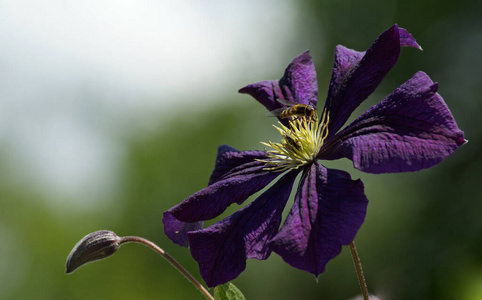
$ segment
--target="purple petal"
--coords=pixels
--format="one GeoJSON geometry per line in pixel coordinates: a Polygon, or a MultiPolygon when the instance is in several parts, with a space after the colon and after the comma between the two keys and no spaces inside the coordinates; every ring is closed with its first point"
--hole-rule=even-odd
{"type": "Polygon", "coordinates": [[[264,170],[265,163],[257,161],[253,161],[244,164],[237,167],[235,172],[230,172],[229,176],[225,176],[221,179],[190,196],[182,202],[168,210],[167,212],[180,221],[190,223],[199,221],[212,219],[222,213],[230,204],[235,203],[241,204],[248,197],[263,188],[276,178],[281,173],[264,170]]]}
{"type": "MultiPolygon", "coordinates": [[[[249,166],[262,164],[254,161],[254,159],[261,158],[265,158],[265,153],[261,151],[240,151],[227,145],[223,145],[218,148],[218,153],[215,167],[211,176],[209,183],[211,185],[221,179],[226,179],[232,176],[239,176],[251,170],[249,166]]],[[[202,229],[204,221],[193,222],[193,223],[178,221],[169,211],[165,211],[163,220],[165,233],[174,243],[187,247],[188,245],[187,232],[202,229]]]]}
{"type": "Polygon", "coordinates": [[[230,176],[230,174],[237,174],[240,168],[242,168],[247,164],[252,162],[258,159],[266,158],[265,151],[240,151],[234,148],[227,145],[223,145],[218,148],[218,150],[215,167],[212,173],[209,181],[209,185],[213,184],[221,179],[224,179],[230,176]]]}
{"type": "Polygon", "coordinates": [[[416,41],[413,37],[407,30],[403,28],[399,28],[400,44],[401,46],[412,47],[416,48],[420,50],[424,50],[422,48],[416,41]]]}
{"type": "Polygon", "coordinates": [[[188,237],[192,256],[199,263],[201,275],[210,288],[227,282],[235,278],[246,268],[246,258],[254,258],[262,260],[268,258],[271,252],[267,246],[267,242],[277,233],[281,220],[282,213],[290,194],[297,172],[289,172],[257,199],[239,211],[223,220],[205,229],[189,233],[188,237]]]}
{"type": "Polygon", "coordinates": [[[433,166],[452,154],[456,149],[466,142],[451,113],[441,96],[436,92],[438,86],[424,72],[417,72],[414,76],[398,88],[382,102],[367,111],[333,138],[336,145],[325,145],[328,153],[322,154],[324,159],[334,159],[345,157],[352,160],[355,168],[370,173],[383,173],[416,171],[433,166]]]}
{"type": "Polygon", "coordinates": [[[366,52],[358,52],[341,46],[337,46],[335,52],[335,62],[325,107],[329,112],[330,119],[329,128],[329,134],[328,138],[332,136],[342,127],[356,107],[363,101],[373,92],[396,62],[400,54],[400,47],[404,46],[419,47],[411,35],[405,29],[401,29],[394,25],[380,35],[366,52]]]}
{"type": "Polygon", "coordinates": [[[317,102],[318,90],[316,71],[309,51],[305,51],[299,55],[288,65],[282,78],[280,79],[279,84],[282,89],[285,99],[295,103],[299,103],[309,105],[316,107],[317,102]]]}
{"type": "Polygon", "coordinates": [[[246,93],[252,96],[270,111],[283,107],[276,99],[285,99],[295,103],[299,103],[311,105],[316,108],[318,91],[316,71],[309,51],[305,51],[299,55],[288,65],[282,78],[278,81],[264,81],[249,85],[244,87],[239,90],[240,93],[246,93]]]}
{"type": "Polygon", "coordinates": [[[168,212],[164,212],[163,222],[164,224],[164,231],[167,236],[175,243],[181,246],[188,247],[189,245],[187,236],[187,232],[192,231],[199,230],[203,228],[203,221],[196,222],[192,223],[188,223],[182,222],[176,219],[168,212]]]}
{"type": "Polygon", "coordinates": [[[341,250],[341,246],[350,244],[364,221],[368,200],[365,195],[363,183],[359,180],[352,180],[348,172],[332,169],[328,169],[316,162],[303,175],[295,199],[294,205],[280,231],[270,242],[271,249],[281,256],[286,262],[292,266],[311,273],[317,276],[323,272],[328,261],[337,256],[341,250]]]}
{"type": "Polygon", "coordinates": [[[248,85],[242,88],[237,92],[241,93],[245,93],[250,95],[253,97],[270,111],[280,108],[282,106],[275,100],[279,98],[284,99],[284,97],[279,86],[278,81],[272,80],[264,81],[248,85]]]}

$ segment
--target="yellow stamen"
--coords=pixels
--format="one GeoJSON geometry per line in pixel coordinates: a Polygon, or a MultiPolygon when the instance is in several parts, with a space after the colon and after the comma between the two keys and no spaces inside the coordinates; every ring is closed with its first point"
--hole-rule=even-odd
{"type": "Polygon", "coordinates": [[[280,123],[281,127],[273,126],[282,134],[282,139],[280,143],[274,143],[270,141],[260,143],[274,150],[266,150],[267,159],[258,160],[267,164],[265,170],[284,171],[290,169],[296,169],[306,164],[313,162],[317,156],[328,134],[329,113],[325,109],[320,122],[317,115],[310,118],[306,117],[295,118],[289,121],[289,128],[280,123]]]}

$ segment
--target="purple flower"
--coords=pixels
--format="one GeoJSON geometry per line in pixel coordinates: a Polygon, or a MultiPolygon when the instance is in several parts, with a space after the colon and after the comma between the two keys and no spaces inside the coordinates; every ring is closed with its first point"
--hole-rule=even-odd
{"type": "MultiPolygon", "coordinates": [[[[282,136],[280,143],[267,142],[263,144],[273,149],[264,151],[239,151],[228,146],[219,147],[215,167],[207,187],[197,192],[164,213],[165,234],[176,243],[190,247],[192,256],[199,264],[202,277],[210,287],[225,283],[235,278],[246,268],[246,258],[267,259],[273,250],[292,266],[311,273],[317,276],[323,272],[327,263],[340,253],[342,245],[350,244],[364,221],[368,202],[361,180],[352,180],[348,172],[324,167],[318,160],[332,160],[344,157],[352,160],[355,168],[368,173],[387,173],[415,171],[433,166],[451,154],[466,141],[442,98],[437,92],[437,85],[424,72],[418,72],[378,104],[341,129],[355,108],[370,95],[397,61],[402,46],[421,48],[407,31],[394,25],[381,34],[366,52],[359,52],[340,46],[336,47],[334,68],[327,99],[320,118],[305,118],[281,119],[278,129],[282,136]],[[227,218],[203,229],[203,221],[217,217],[232,203],[241,204],[250,196],[266,187],[277,178],[281,177],[255,200],[227,218]],[[282,213],[291,192],[295,179],[300,172],[301,177],[296,193],[293,207],[282,225],[282,213]]],[[[250,94],[270,111],[281,108],[280,99],[317,107],[317,82],[315,69],[310,55],[307,50],[292,61],[279,81],[264,81],[246,86],[239,92],[250,94]]]]}

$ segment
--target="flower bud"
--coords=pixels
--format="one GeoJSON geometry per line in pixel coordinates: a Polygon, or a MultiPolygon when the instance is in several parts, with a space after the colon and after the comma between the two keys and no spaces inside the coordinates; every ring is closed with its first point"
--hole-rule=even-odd
{"type": "Polygon", "coordinates": [[[66,273],[70,273],[72,272],[84,264],[105,258],[115,253],[120,246],[121,238],[117,236],[113,231],[101,230],[89,234],[77,243],[68,256],[66,263],[66,273]]]}

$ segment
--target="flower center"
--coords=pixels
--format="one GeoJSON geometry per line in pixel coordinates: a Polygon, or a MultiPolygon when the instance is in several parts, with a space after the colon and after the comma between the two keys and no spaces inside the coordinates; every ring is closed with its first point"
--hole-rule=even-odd
{"type": "Polygon", "coordinates": [[[274,143],[270,141],[260,143],[274,150],[266,150],[267,158],[259,161],[266,163],[266,170],[284,171],[290,169],[296,169],[314,161],[318,154],[328,134],[328,129],[329,113],[325,109],[320,122],[316,114],[312,117],[297,117],[289,121],[289,128],[280,123],[281,128],[273,125],[283,137],[280,143],[274,143]]]}

